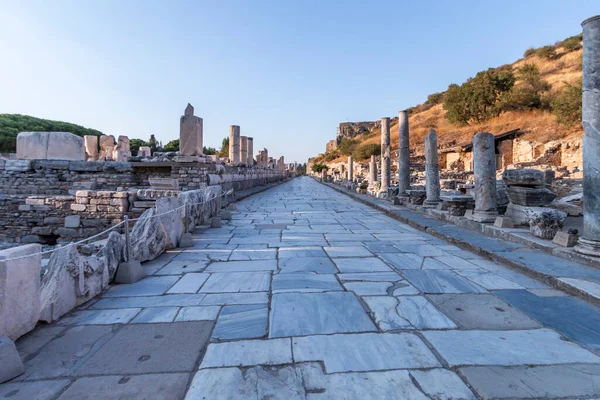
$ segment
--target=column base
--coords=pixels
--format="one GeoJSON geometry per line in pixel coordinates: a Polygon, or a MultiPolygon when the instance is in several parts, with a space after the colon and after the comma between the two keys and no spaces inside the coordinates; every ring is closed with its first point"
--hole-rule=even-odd
{"type": "Polygon", "coordinates": [[[426,208],[437,208],[438,204],[442,201],[438,200],[425,200],[423,203],[423,207],[426,208]]]}
{"type": "Polygon", "coordinates": [[[484,223],[493,223],[498,215],[498,211],[494,210],[495,211],[481,211],[475,210],[473,213],[472,220],[477,222],[484,223]]]}
{"type": "Polygon", "coordinates": [[[595,257],[600,257],[600,241],[586,239],[580,237],[578,240],[578,244],[574,248],[574,250],[579,253],[582,254],[595,257]]]}
{"type": "Polygon", "coordinates": [[[141,265],[140,261],[132,260],[134,261],[124,262],[119,264],[114,281],[115,283],[122,284],[129,284],[137,282],[144,278],[145,274],[141,265]]]}
{"type": "Polygon", "coordinates": [[[2,368],[0,368],[0,384],[10,380],[24,373],[25,369],[20,357],[14,344],[8,337],[0,337],[0,359],[2,362],[2,368]]]}

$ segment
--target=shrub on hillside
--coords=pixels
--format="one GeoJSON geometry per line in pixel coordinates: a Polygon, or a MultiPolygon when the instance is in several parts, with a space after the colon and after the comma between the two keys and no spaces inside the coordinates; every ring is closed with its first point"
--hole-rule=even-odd
{"type": "Polygon", "coordinates": [[[551,59],[556,58],[556,50],[555,46],[549,45],[536,49],[536,55],[541,58],[547,59],[551,59]]]}
{"type": "Polygon", "coordinates": [[[551,89],[551,85],[541,77],[539,70],[535,64],[531,63],[525,63],[522,67],[518,69],[517,78],[521,84],[512,88],[510,91],[506,92],[501,96],[500,103],[500,109],[503,111],[523,111],[535,108],[548,108],[548,102],[543,101],[546,93],[551,89]]]}
{"type": "Polygon", "coordinates": [[[322,161],[327,162],[333,161],[334,160],[340,156],[340,152],[337,150],[332,150],[334,151],[326,152],[322,158],[322,161]]]}
{"type": "Polygon", "coordinates": [[[354,151],[359,142],[358,140],[346,138],[347,137],[343,137],[341,140],[339,146],[338,144],[338,149],[341,154],[346,156],[350,156],[354,151]]]}
{"type": "Polygon", "coordinates": [[[526,58],[536,53],[536,49],[532,47],[530,48],[528,48],[524,53],[524,57],[526,58]]]}
{"type": "Polygon", "coordinates": [[[578,35],[566,39],[562,42],[562,46],[565,50],[569,52],[577,50],[581,48],[581,37],[582,36],[578,35]]]}
{"type": "Polygon", "coordinates": [[[380,145],[373,143],[369,144],[363,145],[359,147],[354,151],[353,156],[356,160],[364,160],[369,159],[372,155],[376,155],[376,156],[381,154],[381,149],[380,145]]]}
{"type": "Polygon", "coordinates": [[[442,103],[444,95],[444,93],[442,92],[437,92],[439,93],[434,93],[429,95],[425,104],[431,106],[436,105],[442,103]]]}
{"type": "Polygon", "coordinates": [[[558,94],[551,104],[551,111],[557,118],[557,122],[566,127],[570,127],[577,123],[580,123],[582,116],[582,84],[580,80],[574,84],[567,84],[560,94],[558,94]]]}

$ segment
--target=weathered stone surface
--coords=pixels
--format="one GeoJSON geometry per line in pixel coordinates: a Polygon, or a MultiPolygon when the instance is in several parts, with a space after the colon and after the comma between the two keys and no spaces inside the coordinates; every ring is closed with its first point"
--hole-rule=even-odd
{"type": "Polygon", "coordinates": [[[381,119],[381,189],[379,190],[387,192],[388,188],[390,184],[390,164],[391,158],[390,135],[390,119],[386,117],[381,119]]]}
{"type": "Polygon", "coordinates": [[[84,143],[86,154],[86,160],[97,160],[98,158],[98,136],[92,135],[85,135],[84,138],[84,143]]]}
{"type": "Polygon", "coordinates": [[[510,201],[515,204],[525,206],[531,206],[535,207],[544,206],[552,202],[556,198],[556,194],[550,190],[545,188],[534,188],[519,186],[508,186],[506,191],[510,201]]]}
{"type": "Polygon", "coordinates": [[[429,134],[425,138],[426,175],[426,199],[425,204],[434,205],[440,202],[440,193],[441,191],[439,175],[439,161],[437,145],[437,134],[435,130],[431,129],[429,134]]]}
{"type": "Polygon", "coordinates": [[[170,246],[169,235],[164,226],[156,216],[158,212],[153,208],[149,208],[143,213],[135,224],[131,232],[132,255],[134,259],[141,262],[155,259],[165,251],[170,246]]]}
{"type": "Polygon", "coordinates": [[[498,213],[497,208],[496,167],[494,134],[485,132],[479,132],[473,138],[473,156],[475,180],[475,209],[473,215],[473,220],[480,222],[493,222],[498,213]]]}
{"type": "Polygon", "coordinates": [[[29,160],[6,160],[4,163],[4,167],[6,171],[11,172],[21,172],[30,171],[32,168],[32,162],[29,160]]]}
{"type": "Polygon", "coordinates": [[[571,234],[567,232],[562,232],[558,231],[555,235],[553,239],[553,243],[557,244],[564,247],[572,247],[576,245],[578,241],[578,235],[574,234],[571,234]]]}
{"type": "Polygon", "coordinates": [[[281,339],[257,340],[249,340],[221,343],[212,343],[208,347],[205,355],[200,366],[201,369],[215,367],[267,365],[287,364],[292,362],[292,346],[289,338],[281,339]]]}
{"type": "Polygon", "coordinates": [[[410,189],[411,182],[410,177],[410,159],[409,136],[409,120],[408,111],[399,111],[399,143],[398,150],[399,154],[398,163],[398,182],[399,194],[401,195],[410,189]]]}
{"type": "Polygon", "coordinates": [[[79,215],[71,215],[65,217],[65,221],[64,224],[65,228],[79,228],[81,223],[81,216],[79,215]]]}
{"type": "Polygon", "coordinates": [[[0,384],[24,373],[24,367],[16,348],[12,340],[5,336],[0,336],[0,384]]]}
{"type": "Polygon", "coordinates": [[[558,210],[550,209],[541,210],[539,209],[532,209],[530,208],[525,211],[529,220],[530,232],[533,235],[545,239],[553,239],[557,232],[561,230],[563,226],[563,223],[567,216],[564,212],[558,210]]]}
{"type": "Polygon", "coordinates": [[[39,319],[41,307],[40,302],[40,284],[41,262],[41,246],[37,244],[30,244],[0,251],[0,336],[7,336],[10,340],[15,340],[33,329],[39,319]],[[10,261],[6,260],[23,256],[30,256],[25,258],[10,261]]]}
{"type": "Polygon", "coordinates": [[[544,178],[544,172],[534,169],[509,169],[504,171],[502,175],[502,179],[507,186],[516,186],[537,187],[545,185],[544,178]]]}
{"type": "Polygon", "coordinates": [[[179,182],[177,179],[165,178],[149,178],[149,183],[152,189],[159,190],[179,190],[179,182]]]}
{"type": "Polygon", "coordinates": [[[53,399],[70,383],[70,379],[61,379],[59,380],[27,382],[20,382],[6,383],[0,386],[0,398],[15,400],[44,400],[53,399]]]}
{"type": "Polygon", "coordinates": [[[17,137],[17,158],[30,160],[37,159],[62,160],[85,160],[86,156],[83,138],[67,132],[21,132],[17,137]]]}
{"type": "MultiPolygon", "coordinates": [[[[230,125],[229,142],[229,161],[235,165],[237,165],[241,162],[240,157],[241,140],[240,137],[240,127],[235,125],[230,125]]],[[[262,167],[266,166],[264,158],[262,167]]]]}
{"type": "Polygon", "coordinates": [[[184,114],[180,119],[180,147],[179,151],[180,155],[186,156],[203,155],[203,122],[202,118],[194,116],[194,108],[188,103],[184,114]]]}
{"type": "Polygon", "coordinates": [[[163,226],[168,236],[169,243],[166,249],[169,249],[178,247],[181,236],[184,232],[184,222],[183,209],[177,210],[180,206],[178,199],[174,197],[164,197],[156,199],[156,210],[158,215],[160,215],[159,220],[163,226]]]}

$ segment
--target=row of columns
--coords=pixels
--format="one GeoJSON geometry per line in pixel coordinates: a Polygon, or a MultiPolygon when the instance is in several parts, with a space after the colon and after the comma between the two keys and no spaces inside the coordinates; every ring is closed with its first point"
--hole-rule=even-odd
{"type": "MultiPolygon", "coordinates": [[[[240,127],[236,125],[231,125],[229,132],[229,161],[235,165],[254,165],[254,160],[253,137],[240,136],[240,127]]],[[[260,157],[256,162],[262,167],[266,167],[268,163],[268,154],[266,149],[259,151],[260,157]],[[263,150],[265,154],[263,157],[263,150]]]]}

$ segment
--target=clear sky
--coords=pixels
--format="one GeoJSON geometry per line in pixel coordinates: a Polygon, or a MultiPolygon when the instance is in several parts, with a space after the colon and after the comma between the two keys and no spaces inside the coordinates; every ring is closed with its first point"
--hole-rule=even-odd
{"type": "Polygon", "coordinates": [[[512,62],[521,57],[526,47],[547,45],[581,32],[580,22],[600,12],[600,0],[438,0],[410,1],[248,0],[244,1],[60,0],[0,0],[0,113],[17,113],[72,122],[111,134],[146,139],[153,133],[164,143],[179,137],[179,119],[189,101],[195,107],[196,115],[204,119],[204,145],[219,148],[231,124],[241,125],[241,134],[254,137],[254,150],[267,147],[271,156],[285,155],[287,162],[305,162],[308,157],[324,151],[325,143],[335,137],[338,122],[371,120],[396,115],[397,111],[423,102],[430,93],[445,90],[450,83],[460,83],[480,70],[512,62]]]}

